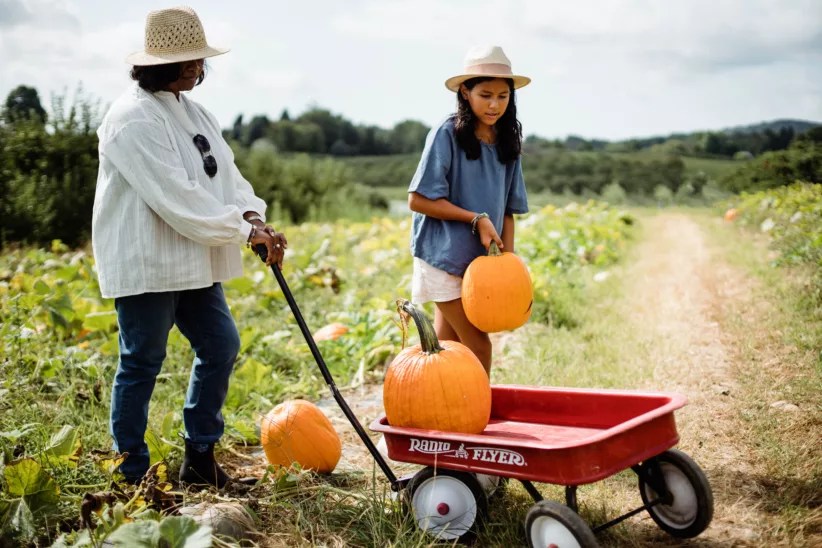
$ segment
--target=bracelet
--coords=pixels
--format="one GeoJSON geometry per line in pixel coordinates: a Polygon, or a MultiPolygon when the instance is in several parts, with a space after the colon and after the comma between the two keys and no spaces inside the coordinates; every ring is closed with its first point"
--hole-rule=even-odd
{"type": "Polygon", "coordinates": [[[488,214],[484,212],[478,214],[472,219],[471,224],[471,232],[472,234],[476,234],[476,226],[479,220],[483,218],[489,218],[488,214]]]}
{"type": "Polygon", "coordinates": [[[254,214],[252,215],[251,215],[247,218],[245,220],[250,223],[253,221],[257,220],[263,222],[263,221],[262,217],[258,214],[254,214]]]}
{"type": "Polygon", "coordinates": [[[247,242],[247,247],[251,248],[252,244],[251,245],[251,241],[255,236],[256,238],[257,229],[256,227],[252,225],[252,228],[249,234],[249,236],[247,242]]]}

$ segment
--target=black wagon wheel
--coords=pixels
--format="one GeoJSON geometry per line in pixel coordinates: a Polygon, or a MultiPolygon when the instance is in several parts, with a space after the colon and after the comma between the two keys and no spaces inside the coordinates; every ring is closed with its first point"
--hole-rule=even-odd
{"type": "Polygon", "coordinates": [[[487,514],[488,502],[484,491],[473,474],[441,468],[426,467],[416,473],[409,483],[407,489],[407,499],[415,520],[419,528],[437,539],[467,541],[473,538],[477,529],[487,514]]]}
{"type": "Polygon", "coordinates": [[[536,548],[597,548],[599,545],[591,528],[580,516],[569,507],[555,501],[543,500],[533,505],[526,516],[525,527],[528,546],[536,548]]]}
{"type": "MultiPolygon", "coordinates": [[[[714,508],[712,491],[706,476],[700,467],[686,453],[673,449],[654,457],[669,495],[666,500],[648,509],[649,514],[659,527],[672,536],[678,538],[692,538],[704,531],[712,520],[714,508]]],[[[639,480],[639,488],[643,503],[647,504],[660,496],[641,474],[639,480]]],[[[644,465],[648,471],[649,463],[644,465]]]]}

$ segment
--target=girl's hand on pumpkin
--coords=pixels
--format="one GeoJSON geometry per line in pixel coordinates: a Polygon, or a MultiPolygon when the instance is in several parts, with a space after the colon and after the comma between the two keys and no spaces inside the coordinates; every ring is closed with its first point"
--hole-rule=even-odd
{"type": "Polygon", "coordinates": [[[479,234],[482,245],[488,250],[492,241],[496,242],[497,246],[502,250],[504,246],[501,238],[497,232],[493,224],[489,218],[481,218],[477,223],[477,230],[479,234]]]}

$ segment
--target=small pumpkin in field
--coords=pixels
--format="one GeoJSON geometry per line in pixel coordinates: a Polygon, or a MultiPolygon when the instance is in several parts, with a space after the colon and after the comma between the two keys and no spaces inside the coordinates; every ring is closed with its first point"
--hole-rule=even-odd
{"type": "Polygon", "coordinates": [[[533,303],[533,293],[530,275],[526,265],[520,257],[510,252],[502,253],[492,240],[488,255],[478,257],[470,263],[463,277],[462,286],[462,304],[467,317],[472,324],[483,332],[490,333],[515,329],[525,324],[530,317],[533,303]]]}
{"type": "Polygon", "coordinates": [[[735,220],[738,216],[738,210],[735,208],[730,208],[725,212],[724,216],[724,220],[728,222],[731,222],[735,220]]]}
{"type": "Polygon", "coordinates": [[[314,341],[336,340],[348,332],[348,327],[342,323],[336,322],[327,325],[317,330],[313,335],[314,341]]]}
{"type": "Polygon", "coordinates": [[[316,405],[308,401],[296,399],[284,402],[273,408],[261,421],[261,441],[267,460],[273,465],[288,467],[296,462],[305,470],[313,470],[320,473],[328,473],[334,470],[341,456],[341,441],[331,422],[316,405]]]}
{"type": "Polygon", "coordinates": [[[491,406],[491,390],[488,376],[479,360],[467,347],[456,341],[438,341],[433,327],[427,317],[407,301],[400,301],[400,308],[413,318],[420,336],[420,344],[406,348],[399,353],[388,367],[385,377],[383,397],[386,416],[390,425],[397,426],[476,434],[484,430],[490,418],[491,406]]]}

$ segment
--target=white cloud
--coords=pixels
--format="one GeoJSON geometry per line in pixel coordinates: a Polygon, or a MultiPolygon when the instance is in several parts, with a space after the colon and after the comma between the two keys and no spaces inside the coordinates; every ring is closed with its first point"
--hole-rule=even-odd
{"type": "MultiPolygon", "coordinates": [[[[281,0],[228,4],[218,0],[202,0],[196,5],[211,43],[233,48],[231,53],[211,60],[212,72],[205,84],[192,93],[228,127],[237,114],[278,116],[285,107],[294,115],[314,102],[357,122],[388,126],[408,118],[434,123],[453,109],[453,98],[441,84],[460,69],[465,51],[475,43],[500,43],[514,63],[514,70],[534,78],[518,97],[525,132],[553,137],[570,134],[614,138],[735,125],[786,116],[822,120],[822,2],[815,0],[684,0],[679,2],[640,0],[493,0],[368,0],[288,2],[281,0]]],[[[159,0],[140,0],[130,3],[102,3],[89,0],[0,0],[0,99],[19,83],[37,87],[45,106],[50,92],[74,88],[81,80],[88,93],[109,102],[129,84],[124,56],[141,47],[146,12],[166,6],[159,0]]]]}

